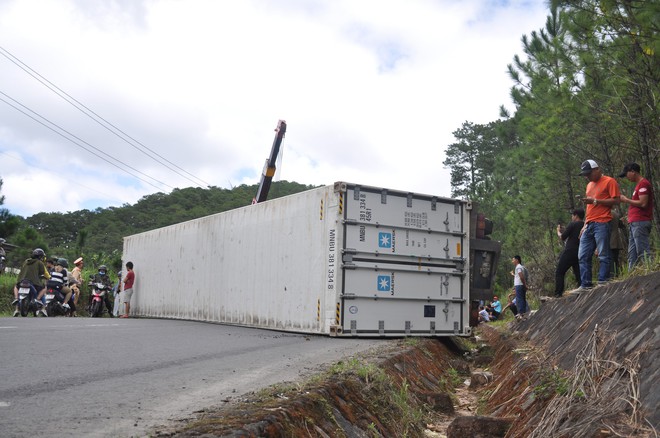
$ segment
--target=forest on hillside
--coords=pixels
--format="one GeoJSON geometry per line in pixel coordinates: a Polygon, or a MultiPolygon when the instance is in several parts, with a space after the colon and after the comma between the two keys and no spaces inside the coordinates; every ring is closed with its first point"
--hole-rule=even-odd
{"type": "MultiPolygon", "coordinates": [[[[518,253],[532,273],[532,285],[540,289],[552,284],[557,258],[562,248],[555,231],[558,223],[568,224],[571,210],[579,206],[587,181],[578,175],[581,161],[594,159],[608,176],[617,176],[627,162],[637,162],[641,167],[641,174],[652,183],[656,194],[653,244],[656,251],[660,246],[660,204],[657,200],[660,182],[660,0],[550,0],[545,26],[521,38],[521,54],[512,54],[512,61],[508,68],[514,112],[501,107],[500,118],[485,124],[466,121],[454,130],[455,143],[437,146],[446,150],[445,167],[451,170],[452,196],[474,200],[495,225],[492,237],[503,244],[498,281],[501,287],[510,286],[510,259],[518,253]]],[[[140,232],[250,204],[257,187],[243,185],[230,190],[191,188],[146,196],[134,205],[64,213],[42,213],[23,219],[0,208],[0,234],[21,248],[10,253],[10,265],[26,257],[29,249],[42,246],[54,254],[72,259],[83,253],[96,261],[119,263],[123,236],[140,232]]],[[[312,188],[297,183],[282,181],[273,185],[270,199],[312,188]]],[[[630,197],[633,185],[624,179],[619,179],[622,192],[630,197]]]]}

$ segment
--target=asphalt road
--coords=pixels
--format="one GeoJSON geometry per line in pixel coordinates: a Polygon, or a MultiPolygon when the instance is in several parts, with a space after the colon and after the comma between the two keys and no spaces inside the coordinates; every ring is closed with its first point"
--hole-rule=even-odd
{"type": "Polygon", "coordinates": [[[153,427],[188,417],[196,411],[237,399],[243,394],[275,383],[295,380],[318,371],[321,367],[358,352],[383,345],[387,340],[338,339],[186,321],[144,319],[28,318],[0,318],[0,433],[3,437],[66,436],[117,437],[146,436],[153,427]]]}

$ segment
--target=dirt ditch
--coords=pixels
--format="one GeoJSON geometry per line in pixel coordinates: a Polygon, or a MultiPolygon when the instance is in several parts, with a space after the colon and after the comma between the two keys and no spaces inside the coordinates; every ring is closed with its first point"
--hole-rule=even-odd
{"type": "Polygon", "coordinates": [[[246,395],[241,401],[203,411],[173,427],[161,427],[153,431],[153,436],[294,437],[600,437],[618,436],[655,437],[659,419],[658,324],[660,309],[660,273],[599,287],[586,294],[569,296],[544,303],[540,310],[524,321],[495,326],[480,325],[473,338],[423,339],[400,339],[383,349],[335,364],[327,370],[303,382],[289,382],[246,395]]]}

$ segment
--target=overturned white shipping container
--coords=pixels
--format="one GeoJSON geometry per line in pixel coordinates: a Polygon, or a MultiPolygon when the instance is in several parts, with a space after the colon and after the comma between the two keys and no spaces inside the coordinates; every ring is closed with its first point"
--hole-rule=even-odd
{"type": "Polygon", "coordinates": [[[469,287],[470,203],[465,201],[339,182],[328,186],[124,238],[123,262],[131,261],[135,264],[136,286],[132,309],[139,316],[186,319],[336,336],[429,336],[469,334],[469,287]]]}

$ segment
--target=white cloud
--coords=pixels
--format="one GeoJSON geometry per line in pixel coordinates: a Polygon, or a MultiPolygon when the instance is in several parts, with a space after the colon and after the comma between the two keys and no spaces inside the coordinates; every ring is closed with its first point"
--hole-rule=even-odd
{"type": "MultiPolygon", "coordinates": [[[[505,67],[521,49],[520,37],[543,26],[546,14],[544,2],[441,1],[264,1],[223,2],[211,1],[110,1],[106,2],[21,0],[0,2],[0,46],[149,149],[213,186],[257,183],[270,148],[278,118],[288,122],[279,177],[307,184],[331,184],[337,180],[449,196],[449,171],[442,169],[443,149],[454,140],[451,133],[467,120],[482,124],[497,119],[499,104],[509,105],[510,84],[505,67]]],[[[0,175],[6,208],[25,217],[41,211],[67,211],[133,203],[146,194],[192,185],[191,181],[156,163],[80,113],[5,57],[0,57],[0,90],[103,152],[150,177],[133,178],[0,101],[0,175]]]]}

